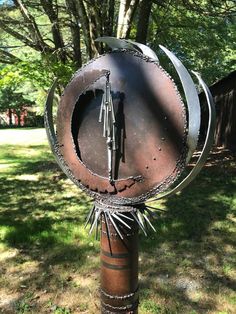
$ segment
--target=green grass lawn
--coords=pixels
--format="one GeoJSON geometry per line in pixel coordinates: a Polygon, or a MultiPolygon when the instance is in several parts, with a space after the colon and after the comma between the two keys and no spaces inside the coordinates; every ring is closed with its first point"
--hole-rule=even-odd
{"type": "MultiPolygon", "coordinates": [[[[91,200],[68,180],[58,168],[49,149],[43,129],[0,130],[0,312],[5,314],[10,313],[50,313],[59,314],[80,313],[99,314],[99,244],[83,227],[85,217],[92,204],[91,200]]],[[[159,217],[154,223],[158,233],[151,233],[148,238],[140,234],[140,314],[181,314],[212,313],[223,314],[236,313],[236,157],[223,150],[216,150],[195,182],[180,194],[156,204],[163,211],[158,211],[159,217]]]]}

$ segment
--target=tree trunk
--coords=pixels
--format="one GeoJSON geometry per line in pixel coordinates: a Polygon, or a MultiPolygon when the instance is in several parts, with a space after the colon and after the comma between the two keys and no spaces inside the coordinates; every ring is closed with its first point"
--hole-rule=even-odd
{"type": "Polygon", "coordinates": [[[127,38],[129,34],[131,27],[131,26],[137,6],[139,2],[139,0],[120,0],[119,14],[118,17],[117,36],[117,38],[127,38]]]}
{"type": "Polygon", "coordinates": [[[89,25],[89,21],[85,6],[84,1],[82,0],[78,0],[78,3],[77,1],[80,16],[81,22],[81,27],[82,27],[85,44],[86,46],[87,54],[90,60],[92,58],[93,54],[91,46],[90,29],[89,25]]]}
{"type": "Polygon", "coordinates": [[[150,0],[142,0],[141,4],[140,2],[139,15],[137,27],[136,41],[140,43],[146,44],[147,40],[148,29],[149,23],[149,19],[151,12],[152,5],[152,1],[150,0]]]}
{"type": "Polygon", "coordinates": [[[48,1],[45,1],[41,0],[41,4],[43,8],[51,23],[51,29],[56,52],[57,52],[57,55],[62,62],[65,63],[67,58],[66,55],[65,47],[62,35],[60,29],[58,17],[58,8],[54,8],[52,0],[48,1]]]}
{"type": "Polygon", "coordinates": [[[82,64],[81,47],[81,42],[80,27],[79,22],[80,18],[79,17],[79,13],[77,9],[76,1],[74,0],[66,0],[66,4],[68,8],[68,10],[70,17],[71,20],[69,25],[71,33],[73,45],[73,59],[77,68],[80,68],[82,64]]]}
{"type": "Polygon", "coordinates": [[[12,126],[12,110],[10,109],[8,110],[9,122],[9,126],[12,126]]]}
{"type": "Polygon", "coordinates": [[[113,0],[109,0],[108,3],[108,13],[107,24],[106,22],[105,27],[106,35],[109,36],[113,36],[114,20],[115,3],[115,1],[113,0]]]}

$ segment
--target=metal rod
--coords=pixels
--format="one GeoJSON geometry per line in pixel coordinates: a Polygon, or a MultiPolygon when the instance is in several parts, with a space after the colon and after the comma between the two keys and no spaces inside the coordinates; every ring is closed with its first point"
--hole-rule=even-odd
{"type": "Polygon", "coordinates": [[[132,228],[119,217],[114,213],[111,215],[118,220],[125,226],[129,229],[130,229],[132,228]]]}
{"type": "Polygon", "coordinates": [[[142,225],[136,215],[132,212],[131,213],[135,220],[138,224],[144,233],[146,237],[147,235],[147,234],[144,227],[142,225]]]}
{"type": "Polygon", "coordinates": [[[155,233],[156,231],[156,229],[155,228],[150,221],[147,216],[143,213],[143,216],[150,226],[154,231],[155,233]]]}
{"type": "Polygon", "coordinates": [[[85,224],[85,228],[86,228],[91,219],[95,209],[95,204],[91,209],[87,217],[87,219],[85,224]]]}
{"type": "Polygon", "coordinates": [[[116,214],[128,220],[133,221],[135,220],[131,218],[126,215],[123,214],[119,212],[116,212],[116,214]]]}
{"type": "Polygon", "coordinates": [[[108,216],[113,226],[122,240],[123,240],[123,237],[119,229],[111,216],[110,212],[109,214],[108,212],[108,216]]]}
{"type": "MultiPolygon", "coordinates": [[[[103,212],[105,225],[106,225],[107,238],[108,238],[109,249],[112,256],[112,252],[111,241],[110,236],[111,236],[109,224],[107,219],[106,214],[107,213],[103,212]]],[[[102,221],[101,223],[101,229],[102,227],[102,221]]]]}

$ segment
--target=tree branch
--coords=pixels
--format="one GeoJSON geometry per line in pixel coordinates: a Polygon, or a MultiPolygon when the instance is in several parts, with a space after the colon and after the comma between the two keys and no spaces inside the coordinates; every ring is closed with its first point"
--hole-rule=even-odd
{"type": "Polygon", "coordinates": [[[62,51],[61,59],[64,63],[66,61],[66,57],[65,52],[63,49],[65,45],[64,44],[63,38],[61,34],[60,29],[58,17],[58,9],[56,4],[56,9],[54,9],[53,5],[52,0],[44,1],[46,0],[40,0],[40,2],[43,8],[51,23],[51,27],[53,38],[54,44],[56,49],[58,50],[58,49],[62,51]]]}
{"type": "Polygon", "coordinates": [[[81,47],[80,29],[79,22],[79,13],[78,13],[76,4],[75,0],[66,0],[66,2],[70,16],[71,16],[71,20],[69,24],[69,25],[71,32],[73,47],[73,58],[78,68],[82,66],[81,47]]]}
{"type": "Polygon", "coordinates": [[[0,49],[0,55],[1,55],[8,58],[7,61],[8,59],[9,63],[13,63],[21,61],[20,59],[11,53],[5,50],[0,49]]]}
{"type": "Polygon", "coordinates": [[[42,36],[39,30],[34,18],[29,12],[23,4],[21,0],[13,0],[14,3],[16,7],[18,7],[24,20],[27,22],[28,22],[28,29],[29,29],[32,41],[35,42],[35,45],[40,48],[38,49],[43,52],[49,48],[49,47],[43,40],[42,36]]]}
{"type": "Polygon", "coordinates": [[[37,50],[36,48],[37,48],[36,44],[23,35],[19,33],[15,30],[8,26],[4,21],[0,20],[0,28],[2,29],[9,34],[18,39],[22,42],[26,44],[26,45],[31,47],[37,50]]]}

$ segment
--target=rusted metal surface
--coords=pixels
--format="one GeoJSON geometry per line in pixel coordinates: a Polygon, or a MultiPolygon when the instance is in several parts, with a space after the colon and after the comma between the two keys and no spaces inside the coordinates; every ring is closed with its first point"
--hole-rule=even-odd
{"type": "MultiPolygon", "coordinates": [[[[104,213],[101,217],[101,295],[101,312],[104,314],[113,313],[134,314],[138,313],[138,305],[139,301],[138,290],[138,229],[137,225],[134,221],[130,224],[131,229],[126,228],[125,226],[118,222],[119,227],[122,231],[123,239],[121,239],[110,220],[105,218],[104,213]],[[108,233],[108,227],[109,229],[109,236],[108,233]]],[[[128,218],[132,218],[130,212],[123,212],[128,218]]]]}
{"type": "Polygon", "coordinates": [[[101,56],[91,61],[76,73],[62,95],[58,109],[57,120],[57,132],[54,131],[52,110],[53,94],[57,83],[54,83],[48,95],[45,112],[45,124],[50,145],[60,167],[71,180],[94,198],[95,202],[87,217],[86,226],[90,224],[89,234],[95,231],[97,239],[101,234],[101,312],[105,314],[137,314],[139,301],[138,292],[138,228],[147,236],[147,228],[156,231],[151,221],[156,215],[152,207],[144,204],[157,194],[157,199],[172,195],[189,184],[198,173],[206,159],[212,143],[215,123],[214,106],[209,90],[198,74],[194,73],[197,77],[205,93],[209,110],[208,129],[203,151],[194,169],[171,190],[167,191],[183,171],[197,144],[200,122],[200,113],[198,97],[193,81],[184,66],[167,48],[161,47],[173,64],[180,78],[186,98],[186,106],[184,106],[176,86],[170,77],[162,68],[155,53],[148,47],[130,41],[107,37],[99,40],[108,43],[113,49],[124,48],[101,56]]]}
{"type": "Polygon", "coordinates": [[[140,55],[125,51],[103,55],[91,62],[76,74],[65,90],[58,109],[57,134],[60,152],[73,175],[77,181],[90,191],[95,198],[101,198],[114,203],[132,203],[144,201],[149,197],[165,189],[173,183],[185,166],[186,150],[186,134],[185,130],[186,122],[184,107],[174,84],[171,79],[157,63],[140,55]],[[107,164],[106,142],[102,136],[102,124],[97,123],[106,79],[106,72],[110,71],[110,80],[116,120],[116,132],[118,147],[114,159],[114,172],[115,180],[111,183],[109,179],[107,164]]]}

